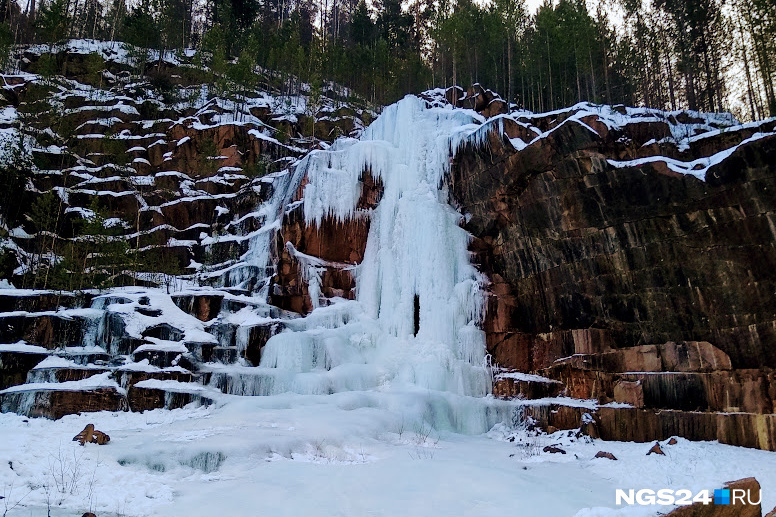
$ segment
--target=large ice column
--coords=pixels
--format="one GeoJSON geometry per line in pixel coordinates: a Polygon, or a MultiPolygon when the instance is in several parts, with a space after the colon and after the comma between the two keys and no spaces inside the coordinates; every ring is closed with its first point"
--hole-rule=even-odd
{"type": "Polygon", "coordinates": [[[377,320],[384,334],[377,341],[374,359],[384,366],[391,380],[420,386],[425,388],[481,396],[489,392],[490,382],[485,364],[485,335],[476,325],[482,321],[484,306],[483,277],[471,263],[468,250],[469,236],[460,226],[461,215],[449,205],[444,180],[449,168],[453,150],[461,140],[461,133],[474,130],[477,115],[472,112],[447,108],[428,108],[422,99],[409,95],[385,110],[358,140],[342,139],[329,150],[311,154],[299,165],[306,170],[308,181],[304,193],[305,218],[310,223],[318,223],[325,217],[343,219],[355,216],[360,192],[360,176],[369,172],[383,181],[383,197],[373,212],[364,258],[356,273],[357,298],[365,314],[377,320]]]}

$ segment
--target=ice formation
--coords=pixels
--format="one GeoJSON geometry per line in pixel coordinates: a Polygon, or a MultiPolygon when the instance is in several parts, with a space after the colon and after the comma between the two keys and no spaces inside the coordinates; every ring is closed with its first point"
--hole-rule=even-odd
{"type": "MultiPolygon", "coordinates": [[[[144,357],[156,354],[182,357],[200,344],[238,353],[201,364],[203,386],[166,380],[136,386],[162,389],[171,393],[190,392],[201,398],[235,400],[227,395],[276,397],[304,407],[325,396],[331,404],[356,409],[377,408],[412,427],[426,425],[459,432],[484,433],[499,423],[514,423],[520,405],[490,397],[492,378],[486,355],[485,335],[481,328],[485,307],[484,277],[472,264],[468,248],[471,236],[461,227],[462,215],[450,204],[446,180],[453,155],[463,145],[482,145],[495,125],[486,125],[479,114],[412,95],[389,107],[357,138],[342,138],[326,149],[311,152],[288,170],[266,176],[253,186],[271,193],[255,211],[234,222],[238,234],[203,239],[203,243],[218,245],[218,238],[229,239],[245,251],[239,259],[219,265],[219,270],[204,273],[217,288],[214,293],[235,302],[235,310],[225,307],[214,322],[204,322],[178,307],[169,294],[152,289],[128,287],[94,298],[90,308],[61,310],[57,315],[81,320],[81,344],[63,349],[73,369],[111,356],[144,357]],[[367,217],[370,223],[362,262],[350,268],[355,280],[355,300],[321,298],[321,274],[330,264],[277,241],[286,213],[301,206],[307,225],[367,217]],[[266,303],[282,245],[295,258],[312,301],[313,312],[300,318],[266,303]],[[248,346],[254,325],[275,325],[278,330],[262,348],[260,364],[252,367],[240,359],[248,346]],[[373,208],[358,207],[366,174],[382,186],[381,198],[373,208]]],[[[84,389],[92,385],[57,383],[53,372],[41,368],[8,400],[27,415],[37,393],[49,389],[84,389]]],[[[123,372],[111,386],[121,389],[128,383],[123,372]]],[[[120,371],[154,366],[130,362],[120,371]]]]}
{"type": "Polygon", "coordinates": [[[292,172],[274,178],[274,194],[259,209],[264,226],[250,236],[249,251],[243,258],[249,265],[236,267],[229,273],[228,284],[241,284],[270,267],[274,234],[288,205],[306,177],[303,200],[306,223],[319,226],[326,217],[340,221],[363,216],[371,219],[363,263],[355,267],[356,301],[336,301],[330,306],[318,307],[318,260],[292,250],[301,265],[301,275],[307,281],[315,310],[306,317],[286,322],[286,331],[272,337],[264,348],[258,368],[214,368],[210,383],[229,393],[243,395],[275,395],[287,392],[312,395],[372,390],[386,394],[385,404],[392,406],[405,393],[422,394],[434,424],[475,432],[485,432],[496,422],[511,418],[511,406],[486,397],[491,391],[491,375],[486,358],[484,333],[479,327],[485,312],[484,278],[471,263],[468,247],[470,236],[460,225],[462,215],[449,204],[446,180],[452,156],[461,144],[482,141],[481,117],[472,111],[433,106],[418,97],[408,96],[383,112],[359,139],[340,138],[329,149],[310,152],[292,172]],[[365,174],[370,174],[384,186],[383,196],[374,210],[365,211],[357,207],[365,174]]]}

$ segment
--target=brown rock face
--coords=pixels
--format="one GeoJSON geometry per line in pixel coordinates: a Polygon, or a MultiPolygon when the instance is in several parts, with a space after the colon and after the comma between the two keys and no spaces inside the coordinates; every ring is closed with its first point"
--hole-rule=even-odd
{"type": "Polygon", "coordinates": [[[614,398],[615,402],[631,404],[631,406],[639,408],[644,406],[644,395],[642,387],[639,381],[632,382],[628,381],[621,381],[614,385],[614,398]]]}
{"type": "Polygon", "coordinates": [[[191,393],[175,392],[171,392],[153,388],[144,388],[136,386],[131,386],[128,391],[128,400],[130,410],[134,412],[141,412],[160,408],[173,409],[181,408],[194,401],[198,401],[204,404],[208,404],[212,402],[208,399],[203,398],[191,393]]]}
{"type": "Polygon", "coordinates": [[[202,321],[209,321],[217,316],[221,309],[224,295],[180,295],[171,297],[177,306],[186,312],[193,315],[202,321]]]}
{"type": "MultiPolygon", "coordinates": [[[[706,157],[734,146],[751,136],[747,128],[693,143],[687,151],[658,142],[671,132],[667,122],[637,121],[612,130],[594,115],[576,121],[569,113],[503,122],[504,136],[491,131],[486,148],[461,151],[452,164],[451,194],[467,217],[466,227],[474,236],[470,249],[491,281],[485,328],[488,349],[497,365],[561,381],[563,396],[624,403],[632,407],[601,407],[593,411],[544,405],[525,410],[542,428],[579,429],[584,426],[603,439],[651,442],[675,436],[774,450],[776,383],[776,309],[766,293],[776,291],[776,232],[772,231],[776,194],[768,187],[776,175],[776,136],[742,144],[724,160],[708,170],[706,182],[674,172],[663,159],[635,168],[617,168],[611,161],[658,155],[685,161],[706,157]],[[518,151],[509,139],[520,138],[527,146],[518,151]],[[551,132],[530,144],[538,132],[551,132]]],[[[476,103],[481,91],[448,91],[448,101],[476,103]]],[[[521,396],[521,387],[498,380],[493,389],[498,396],[521,396]]]]}
{"type": "Polygon", "coordinates": [[[366,172],[362,178],[362,192],[357,205],[357,212],[353,218],[339,221],[329,217],[324,218],[319,225],[309,224],[305,221],[302,204],[287,213],[281,230],[276,237],[276,248],[279,252],[277,271],[270,297],[271,303],[283,309],[303,314],[310,312],[313,307],[309,289],[311,272],[319,277],[320,304],[330,297],[355,298],[355,282],[350,269],[363,260],[370,225],[369,210],[377,205],[382,196],[383,185],[366,172]]]}
{"type": "MultiPolygon", "coordinates": [[[[489,349],[498,365],[529,371],[547,366],[557,359],[580,352],[577,340],[568,333],[587,332],[594,352],[671,341],[708,342],[727,353],[734,368],[776,367],[776,316],[771,299],[776,286],[776,239],[769,223],[776,215],[776,193],[764,186],[773,182],[776,170],[776,136],[743,145],[726,160],[709,170],[707,183],[688,176],[668,176],[651,166],[617,169],[606,161],[633,152],[615,141],[615,134],[599,136],[569,119],[544,138],[518,152],[492,132],[488,149],[459,153],[452,168],[452,192],[464,212],[471,215],[466,226],[476,239],[472,246],[482,268],[493,281],[486,328],[489,349]]],[[[660,128],[633,128],[631,137],[643,138],[660,128]]],[[[698,359],[714,365],[714,357],[698,359]]]]}
{"type": "Polygon", "coordinates": [[[523,380],[497,375],[494,380],[493,393],[496,397],[507,399],[514,398],[536,399],[546,397],[554,397],[559,395],[563,388],[563,386],[560,382],[548,380],[547,381],[523,380]]]}
{"type": "Polygon", "coordinates": [[[16,385],[25,383],[28,372],[48,356],[47,354],[7,352],[0,352],[0,390],[16,385]]]}
{"type": "Polygon", "coordinates": [[[724,488],[731,491],[731,500],[729,505],[717,505],[713,504],[705,505],[699,502],[678,508],[667,515],[671,517],[761,517],[761,505],[759,501],[760,485],[758,481],[752,477],[726,483],[724,488]],[[747,494],[751,494],[752,501],[758,501],[757,504],[749,504],[749,500],[747,494]],[[735,494],[744,494],[743,500],[734,498],[735,494]]]}
{"type": "Polygon", "coordinates": [[[580,430],[585,434],[606,440],[644,442],[662,441],[678,435],[696,441],[718,441],[725,444],[776,451],[776,414],[695,412],[666,409],[657,410],[622,407],[600,407],[594,410],[576,406],[569,406],[550,403],[525,406],[525,416],[533,419],[541,429],[580,430]]]}
{"type": "Polygon", "coordinates": [[[540,428],[547,429],[551,426],[561,430],[578,429],[582,426],[583,420],[583,415],[591,413],[591,410],[580,407],[569,406],[554,404],[549,404],[545,405],[531,405],[525,407],[525,415],[534,419],[540,428]]]}
{"type": "Polygon", "coordinates": [[[52,349],[62,346],[71,346],[79,342],[81,335],[82,319],[72,318],[44,313],[24,315],[8,315],[0,316],[0,340],[5,343],[11,343],[22,340],[30,344],[38,345],[48,349],[52,349]]]}
{"type": "Polygon", "coordinates": [[[114,388],[103,387],[85,391],[54,390],[10,393],[0,396],[0,404],[5,412],[7,407],[20,407],[19,401],[13,399],[26,396],[34,398],[28,412],[27,416],[38,417],[43,417],[55,420],[67,415],[85,412],[108,411],[127,411],[127,399],[114,388]]]}

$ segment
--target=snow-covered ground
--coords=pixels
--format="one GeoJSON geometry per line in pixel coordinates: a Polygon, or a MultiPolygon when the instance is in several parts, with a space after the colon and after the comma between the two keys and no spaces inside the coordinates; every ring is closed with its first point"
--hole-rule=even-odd
{"type": "Polygon", "coordinates": [[[0,414],[0,485],[3,489],[0,511],[21,501],[7,516],[45,516],[49,499],[53,516],[76,517],[90,509],[100,516],[134,516],[398,516],[646,516],[668,511],[669,507],[615,507],[615,488],[714,489],[726,481],[754,475],[762,483],[765,511],[776,505],[776,453],[680,439],[677,445],[663,445],[667,456],[645,455],[651,445],[571,438],[568,431],[536,436],[499,425],[486,434],[471,436],[436,430],[403,413],[404,399],[363,392],[319,396],[229,397],[227,402],[216,406],[135,413],[96,413],[65,417],[58,421],[25,418],[14,414],[0,414]],[[108,445],[80,445],[70,440],[89,422],[112,437],[108,445]],[[557,443],[567,454],[543,453],[543,446],[557,443]],[[618,461],[593,457],[600,450],[612,452],[618,461]]]}

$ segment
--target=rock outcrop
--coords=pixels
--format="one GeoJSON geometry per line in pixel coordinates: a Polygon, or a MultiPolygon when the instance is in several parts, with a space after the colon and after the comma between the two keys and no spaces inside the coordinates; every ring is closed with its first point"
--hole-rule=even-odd
{"type": "MultiPolygon", "coordinates": [[[[721,130],[708,126],[681,145],[673,135],[679,117],[621,108],[628,122],[614,124],[608,111],[581,105],[550,115],[501,116],[489,122],[491,130],[481,146],[473,145],[458,153],[451,168],[451,193],[467,217],[465,227],[475,236],[470,247],[491,282],[485,328],[490,355],[498,366],[563,382],[563,393],[572,397],[625,404],[631,407],[601,407],[595,411],[596,424],[603,438],[649,441],[675,435],[773,449],[776,351],[776,308],[768,296],[776,287],[775,191],[769,187],[776,175],[776,138],[773,121],[721,130]]],[[[556,415],[544,423],[555,427],[578,426],[577,419],[565,423],[556,415]]],[[[470,93],[448,92],[449,101],[457,104],[470,93]]],[[[520,396],[497,383],[497,395],[520,396]]]]}

